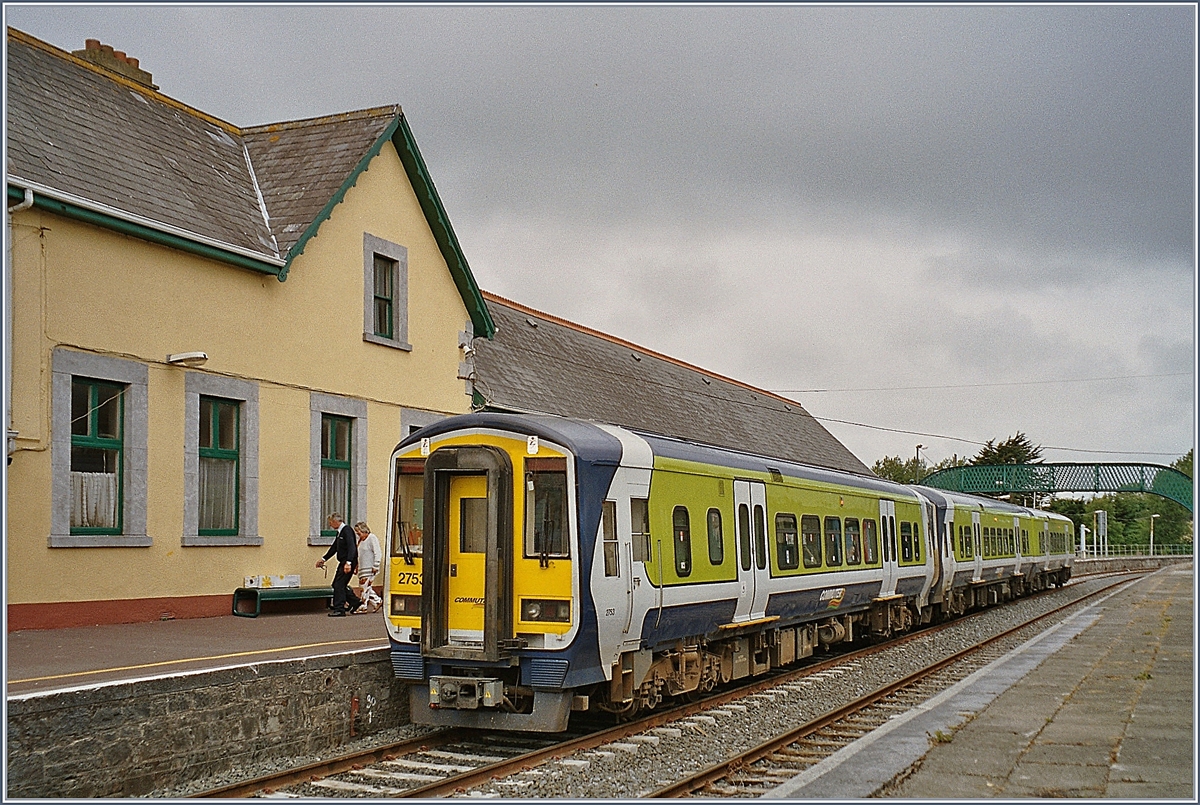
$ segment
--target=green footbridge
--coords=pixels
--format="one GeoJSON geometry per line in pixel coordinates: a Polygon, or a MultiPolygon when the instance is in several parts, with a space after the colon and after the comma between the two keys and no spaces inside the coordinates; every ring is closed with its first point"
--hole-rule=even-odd
{"type": "Polygon", "coordinates": [[[1043,464],[1027,464],[953,467],[936,472],[921,480],[923,485],[950,491],[979,494],[1081,492],[1109,493],[1130,492],[1153,494],[1168,498],[1193,512],[1193,483],[1191,478],[1172,468],[1160,465],[1127,463],[1047,463],[1043,464]]]}

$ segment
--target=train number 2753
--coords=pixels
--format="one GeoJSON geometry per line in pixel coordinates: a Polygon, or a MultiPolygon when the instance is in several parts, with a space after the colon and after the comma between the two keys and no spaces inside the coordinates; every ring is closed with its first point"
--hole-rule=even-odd
{"type": "Polygon", "coordinates": [[[402,585],[409,584],[420,586],[421,584],[421,574],[414,572],[402,572],[398,574],[398,584],[402,585]]]}

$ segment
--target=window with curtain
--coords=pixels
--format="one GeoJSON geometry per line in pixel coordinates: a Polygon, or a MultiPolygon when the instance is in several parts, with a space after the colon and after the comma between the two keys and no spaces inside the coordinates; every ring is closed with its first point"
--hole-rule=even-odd
{"type": "Polygon", "coordinates": [[[199,400],[199,431],[198,460],[199,510],[198,531],[199,535],[232,536],[239,533],[239,501],[238,496],[240,465],[240,403],[230,400],[201,396],[199,400]]]}
{"type": "Polygon", "coordinates": [[[70,468],[71,502],[70,525],[72,534],[121,534],[122,524],[123,421],[124,417],[123,386],[81,378],[73,378],[71,409],[71,459],[70,468]]]}
{"type": "Polygon", "coordinates": [[[349,418],[323,414],[321,422],[321,513],[322,535],[332,537],[336,535],[334,531],[324,527],[330,514],[337,513],[350,521],[351,491],[351,456],[352,422],[349,418]]]}

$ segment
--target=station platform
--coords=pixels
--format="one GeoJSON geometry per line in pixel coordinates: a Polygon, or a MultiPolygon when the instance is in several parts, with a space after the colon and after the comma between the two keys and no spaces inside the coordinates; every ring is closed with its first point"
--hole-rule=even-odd
{"type": "Polygon", "coordinates": [[[1194,565],[1172,565],[1124,586],[943,692],[920,708],[907,713],[770,792],[766,798],[805,799],[889,797],[920,800],[1045,798],[1196,799],[1194,565]]]}
{"type": "Polygon", "coordinates": [[[7,696],[72,689],[119,681],[128,681],[279,660],[388,647],[383,612],[332,618],[324,611],[266,612],[255,618],[230,616],[46,630],[17,631],[7,634],[6,668],[7,696]]]}

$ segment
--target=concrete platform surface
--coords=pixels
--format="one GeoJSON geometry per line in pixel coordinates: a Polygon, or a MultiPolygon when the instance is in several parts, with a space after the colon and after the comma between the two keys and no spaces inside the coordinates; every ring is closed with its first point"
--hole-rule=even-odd
{"type": "Polygon", "coordinates": [[[49,630],[18,631],[6,634],[6,674],[7,696],[91,686],[99,683],[137,679],[290,658],[386,648],[388,644],[382,612],[331,618],[323,610],[262,614],[256,618],[233,616],[49,630]]]}
{"type": "Polygon", "coordinates": [[[1168,567],[1124,587],[947,690],[917,710],[909,712],[775,789],[766,798],[804,799],[894,797],[918,800],[1039,797],[1196,800],[1194,576],[1192,564],[1168,567]]]}

